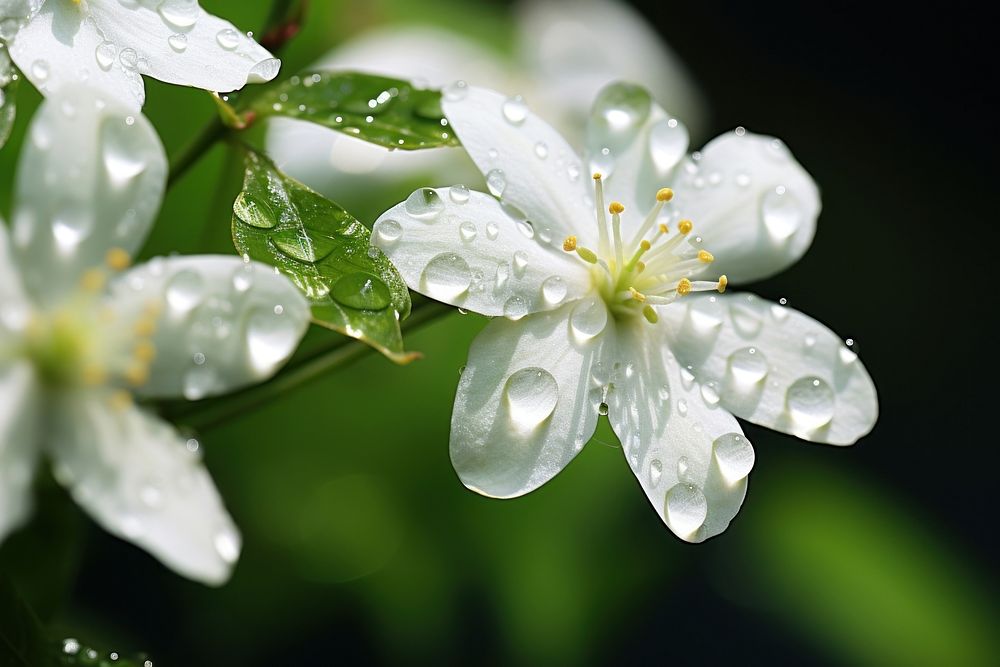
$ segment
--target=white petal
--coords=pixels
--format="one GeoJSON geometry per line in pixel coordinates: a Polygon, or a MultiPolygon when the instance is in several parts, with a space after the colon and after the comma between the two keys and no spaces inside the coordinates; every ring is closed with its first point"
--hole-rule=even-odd
{"type": "Polygon", "coordinates": [[[684,374],[663,343],[663,329],[640,322],[619,328],[618,356],[608,355],[604,363],[611,367],[618,364],[611,377],[612,387],[608,394],[609,420],[620,439],[628,462],[657,513],[677,536],[689,542],[701,542],[724,531],[739,510],[746,492],[747,476],[753,464],[753,450],[733,416],[704,394],[692,377],[684,374]]]}
{"type": "Polygon", "coordinates": [[[292,282],[269,266],[257,263],[247,263],[235,257],[209,255],[159,258],[138,266],[120,277],[112,287],[108,303],[119,313],[121,321],[132,321],[151,304],[159,309],[160,315],[152,341],[156,350],[149,381],[136,391],[143,397],[166,397],[181,396],[193,400],[230,391],[266,379],[275,373],[294,352],[310,321],[309,304],[292,282]]]}
{"type": "MultiPolygon", "coordinates": [[[[688,145],[688,130],[678,119],[671,116],[653,101],[646,89],[634,84],[621,82],[612,84],[602,89],[593,104],[586,132],[587,158],[590,171],[600,173],[605,177],[606,201],[616,200],[624,204],[626,212],[622,219],[622,228],[626,238],[630,238],[640,225],[649,210],[656,202],[657,190],[669,184],[676,167],[685,155],[688,145]]],[[[662,214],[665,218],[675,209],[669,208],[662,214]]]]}
{"type": "Polygon", "coordinates": [[[57,479],[69,488],[73,496],[106,530],[143,548],[182,575],[214,586],[226,582],[239,555],[241,539],[198,455],[186,448],[186,440],[171,425],[136,407],[111,407],[108,395],[93,392],[62,396],[51,422],[48,444],[57,479]]]}
{"type": "Polygon", "coordinates": [[[38,434],[39,420],[39,398],[33,369],[27,361],[6,362],[0,360],[0,541],[26,519],[31,509],[30,489],[39,450],[38,434]]]}
{"type": "Polygon", "coordinates": [[[30,315],[29,304],[21,282],[18,268],[12,255],[6,225],[0,215],[0,355],[3,354],[4,340],[15,334],[20,333],[27,324],[30,315]]]}
{"type": "Polygon", "coordinates": [[[601,394],[591,380],[592,365],[600,357],[603,346],[613,343],[613,323],[599,298],[591,305],[586,299],[551,312],[534,314],[516,322],[498,318],[489,324],[471,345],[468,364],[460,380],[452,418],[450,449],[453,466],[466,487],[484,495],[503,498],[518,497],[540,486],[562,470],[591,437],[595,429],[601,394]],[[582,333],[571,323],[578,308],[589,326],[582,333]],[[602,313],[604,326],[594,326],[602,313]]]}
{"type": "Polygon", "coordinates": [[[492,196],[462,188],[423,188],[414,192],[408,200],[385,212],[375,224],[372,242],[383,250],[395,265],[410,288],[438,300],[489,316],[504,315],[516,319],[529,313],[550,309],[581,296],[590,290],[591,278],[585,264],[573,254],[567,254],[561,248],[562,239],[510,216],[492,196]]]}
{"type": "Polygon", "coordinates": [[[804,314],[746,293],[711,297],[694,297],[661,309],[661,317],[670,329],[670,345],[682,364],[689,365],[701,383],[710,384],[726,409],[749,421],[812,441],[841,445],[851,444],[871,430],[877,418],[878,406],[875,388],[870,377],[855,353],[831,330],[804,314]]]}
{"type": "MultiPolygon", "coordinates": [[[[599,90],[609,83],[623,80],[643,83],[664,107],[693,126],[704,117],[704,101],[678,57],[641,15],[624,3],[599,0],[572,3],[548,0],[521,2],[518,17],[520,52],[525,65],[534,75],[541,98],[539,108],[561,111],[550,118],[564,126],[582,128],[590,105],[599,90]]],[[[583,138],[578,134],[571,134],[570,139],[583,138]]]]}
{"type": "Polygon", "coordinates": [[[22,151],[17,174],[16,206],[12,226],[12,241],[27,289],[38,301],[48,304],[58,301],[77,282],[84,271],[102,264],[108,250],[116,246],[132,254],[141,247],[160,206],[168,167],[162,145],[148,120],[89,88],[71,86],[44,102],[31,124],[28,139],[22,151]]]}
{"type": "Polygon", "coordinates": [[[140,110],[145,98],[142,75],[146,74],[167,82],[222,92],[234,91],[249,82],[272,80],[277,74],[279,65],[272,55],[229,23],[204,12],[194,0],[167,0],[156,10],[144,3],[124,4],[114,0],[89,0],[83,5],[67,2],[49,2],[20,30],[11,46],[11,55],[35,86],[48,95],[68,84],[85,82],[135,111],[140,110]]]}
{"type": "Polygon", "coordinates": [[[811,244],[821,206],[818,187],[780,140],[760,135],[733,132],[714,139],[702,150],[700,161],[689,160],[679,169],[672,185],[677,196],[672,206],[684,217],[693,220],[695,233],[704,239],[704,246],[714,254],[713,273],[726,274],[732,282],[745,282],[760,279],[782,271],[800,258],[811,244]]]}
{"type": "Polygon", "coordinates": [[[523,101],[484,88],[451,86],[444,89],[442,107],[454,131],[486,179],[491,192],[506,204],[518,208],[537,228],[550,228],[552,236],[562,238],[571,234],[578,235],[585,244],[591,245],[598,235],[591,196],[591,179],[575,152],[553,128],[529,111],[523,101]]]}

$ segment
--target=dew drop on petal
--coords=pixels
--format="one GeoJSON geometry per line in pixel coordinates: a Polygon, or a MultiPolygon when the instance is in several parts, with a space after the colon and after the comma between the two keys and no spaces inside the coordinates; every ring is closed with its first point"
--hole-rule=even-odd
{"type": "Polygon", "coordinates": [[[648,145],[650,157],[655,168],[661,174],[667,172],[683,158],[687,150],[689,140],[686,128],[672,119],[661,119],[650,128],[648,145]]]}
{"type": "Polygon", "coordinates": [[[281,66],[281,60],[274,58],[268,58],[258,63],[249,71],[247,81],[249,83],[260,83],[267,82],[275,78],[279,73],[281,66]]]}
{"type": "Polygon", "coordinates": [[[424,220],[431,220],[437,217],[444,210],[445,205],[440,196],[433,188],[421,188],[414,191],[407,199],[404,204],[404,208],[409,215],[417,219],[424,220]]]}
{"type": "Polygon", "coordinates": [[[535,428],[552,414],[558,401],[559,394],[558,385],[554,377],[547,371],[541,368],[529,367],[515,372],[507,379],[504,389],[504,397],[507,403],[511,420],[520,428],[525,430],[535,428]]]}
{"type": "Polygon", "coordinates": [[[649,463],[649,479],[651,486],[655,487],[659,481],[662,475],[663,468],[662,461],[655,459],[649,463]]]}
{"type": "Polygon", "coordinates": [[[543,297],[546,303],[550,305],[556,305],[562,302],[565,298],[567,294],[567,286],[565,280],[559,276],[552,276],[543,281],[541,288],[543,297]]]}
{"type": "Polygon", "coordinates": [[[547,159],[549,152],[548,146],[543,142],[536,142],[534,149],[535,155],[540,159],[547,159]]]}
{"type": "Polygon", "coordinates": [[[511,320],[519,320],[529,313],[529,305],[527,301],[523,296],[517,295],[513,295],[506,300],[503,308],[504,316],[511,320]]]}
{"type": "Polygon", "coordinates": [[[830,386],[822,379],[815,377],[804,377],[794,382],[788,389],[786,393],[786,406],[795,425],[804,430],[811,431],[829,424],[834,415],[835,403],[834,393],[830,386]]]}
{"type": "Polygon", "coordinates": [[[137,52],[133,49],[128,47],[123,49],[119,52],[118,59],[124,69],[134,71],[138,68],[139,57],[137,52]]]}
{"type": "Polygon", "coordinates": [[[46,60],[38,59],[33,62],[31,66],[31,72],[34,79],[40,82],[44,82],[48,79],[50,72],[50,65],[46,60]]]}
{"type": "Polygon", "coordinates": [[[703,524],[707,517],[708,509],[707,499],[701,489],[694,484],[684,483],[677,483],[667,492],[665,500],[665,516],[670,527],[680,536],[685,538],[694,534],[703,524]]]}
{"type": "Polygon", "coordinates": [[[769,371],[766,357],[760,350],[754,347],[747,347],[734,351],[728,358],[727,366],[729,377],[733,385],[739,390],[749,390],[765,379],[769,371]]]}
{"type": "Polygon", "coordinates": [[[456,253],[443,253],[432,258],[423,271],[424,288],[429,296],[436,299],[447,301],[455,298],[468,290],[472,281],[471,271],[467,262],[456,253]]]}
{"type": "Polygon", "coordinates": [[[762,200],[761,213],[765,226],[772,240],[777,243],[783,243],[797,232],[803,222],[804,216],[802,205],[796,197],[783,186],[779,186],[765,194],[762,200]]]}
{"type": "Polygon", "coordinates": [[[470,192],[467,186],[461,185],[455,185],[450,188],[449,193],[450,199],[457,204],[464,204],[468,202],[470,198],[470,192]]]}
{"type": "Polygon", "coordinates": [[[512,262],[515,276],[519,277],[523,277],[529,263],[527,254],[522,251],[515,251],[513,255],[512,262]]]}
{"type": "Polygon", "coordinates": [[[744,478],[750,473],[755,461],[755,454],[752,446],[745,436],[737,433],[727,433],[715,439],[713,443],[713,451],[715,459],[725,480],[730,484],[744,478]]]}
{"type": "Polygon", "coordinates": [[[472,221],[464,221],[459,226],[459,234],[463,242],[470,242],[474,240],[478,233],[476,226],[472,221]]]}
{"type": "Polygon", "coordinates": [[[491,240],[496,240],[499,234],[499,228],[497,224],[493,222],[491,222],[486,225],[486,229],[487,237],[491,240]]]}
{"type": "Polygon", "coordinates": [[[216,35],[216,40],[219,46],[226,50],[235,50],[240,44],[242,37],[241,33],[231,28],[227,28],[219,31],[216,35]]]}
{"type": "Polygon", "coordinates": [[[495,196],[500,198],[506,187],[506,178],[503,169],[491,169],[486,176],[486,181],[489,192],[495,196]]]}
{"type": "Polygon", "coordinates": [[[182,33],[176,33],[169,36],[167,40],[171,49],[178,53],[182,53],[187,49],[188,43],[188,36],[182,33]]]}
{"type": "Polygon", "coordinates": [[[187,312],[194,308],[201,303],[204,295],[204,282],[200,274],[192,269],[183,269],[171,277],[166,286],[165,296],[169,307],[178,312],[187,312]]]}
{"type": "Polygon", "coordinates": [[[570,316],[570,324],[575,335],[582,341],[589,340],[604,331],[608,320],[608,313],[603,301],[597,298],[586,298],[577,302],[570,316]]]}
{"type": "Polygon", "coordinates": [[[375,229],[377,239],[380,245],[385,245],[394,243],[401,238],[403,231],[401,226],[397,221],[390,219],[383,219],[377,224],[375,229]]]}
{"type": "Polygon", "coordinates": [[[254,310],[246,320],[245,338],[248,364],[258,377],[267,377],[294,351],[299,338],[299,326],[295,318],[283,315],[283,307],[280,311],[277,306],[273,308],[260,307],[254,310]]]}
{"type": "Polygon", "coordinates": [[[468,90],[468,86],[465,81],[459,80],[445,86],[442,90],[442,94],[445,100],[450,101],[458,101],[466,97],[468,90]]]}
{"type": "Polygon", "coordinates": [[[514,126],[520,125],[524,122],[528,115],[529,111],[528,107],[521,96],[515,96],[505,100],[502,106],[502,112],[505,119],[514,126]]]}
{"type": "Polygon", "coordinates": [[[706,382],[700,386],[700,392],[703,400],[707,406],[714,407],[718,405],[720,401],[720,397],[717,386],[714,382],[706,382]]]}

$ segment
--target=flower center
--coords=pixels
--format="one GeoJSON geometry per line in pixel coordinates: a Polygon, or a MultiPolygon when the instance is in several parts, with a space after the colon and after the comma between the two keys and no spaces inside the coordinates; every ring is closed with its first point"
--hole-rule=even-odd
{"type": "Polygon", "coordinates": [[[564,251],[576,253],[581,260],[591,265],[599,292],[610,310],[617,317],[632,317],[640,313],[650,324],[658,321],[657,306],[664,306],[694,291],[716,290],[721,293],[725,291],[728,281],[724,274],[716,281],[691,281],[715,259],[711,253],[690,242],[693,222],[683,219],[676,223],[676,230],[672,233],[667,224],[657,221],[664,207],[673,197],[673,191],[664,187],[656,193],[656,202],[633,237],[627,243],[622,237],[621,218],[625,206],[614,200],[606,210],[611,215],[610,224],[605,211],[602,174],[596,172],[593,177],[595,185],[596,219],[599,233],[599,246],[597,252],[578,245],[576,236],[566,237],[563,246],[564,251]]]}

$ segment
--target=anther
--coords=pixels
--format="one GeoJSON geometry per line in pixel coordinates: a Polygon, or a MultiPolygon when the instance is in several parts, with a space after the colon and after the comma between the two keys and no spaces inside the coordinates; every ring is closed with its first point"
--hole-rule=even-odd
{"type": "Polygon", "coordinates": [[[602,174],[599,172],[595,172],[592,177],[594,181],[598,181],[602,179],[602,174]]]}
{"type": "Polygon", "coordinates": [[[708,251],[703,249],[698,251],[697,258],[702,262],[706,263],[710,263],[714,261],[714,256],[708,251]]]}
{"type": "Polygon", "coordinates": [[[640,302],[647,300],[645,296],[633,287],[629,287],[629,292],[633,300],[640,302]]]}
{"type": "Polygon", "coordinates": [[[578,247],[576,251],[579,257],[585,261],[591,264],[597,264],[598,259],[597,255],[592,251],[586,248],[582,247],[578,247]]]}
{"type": "Polygon", "coordinates": [[[620,214],[625,211],[624,205],[617,201],[612,201],[609,206],[609,212],[613,214],[620,214]]]}
{"type": "Polygon", "coordinates": [[[678,222],[678,229],[680,233],[686,235],[690,233],[693,228],[693,223],[689,220],[685,219],[678,222]]]}
{"type": "Polygon", "coordinates": [[[636,264],[636,273],[641,273],[645,270],[646,266],[645,262],[639,261],[636,264]]]}
{"type": "Polygon", "coordinates": [[[136,346],[133,352],[133,355],[135,359],[141,362],[148,363],[154,360],[156,355],[156,348],[150,341],[140,341],[136,346]]]}
{"type": "Polygon", "coordinates": [[[112,393],[108,400],[110,406],[117,411],[121,412],[129,408],[133,405],[131,393],[123,390],[112,393]]]}
{"type": "Polygon", "coordinates": [[[567,236],[563,243],[563,250],[566,252],[573,252],[577,247],[577,236],[567,236]]]}
{"type": "Polygon", "coordinates": [[[717,289],[720,294],[724,293],[727,287],[728,283],[728,279],[726,275],[721,275],[718,281],[717,289]]]}
{"type": "Polygon", "coordinates": [[[682,278],[678,283],[676,289],[677,293],[682,296],[686,295],[690,293],[692,289],[692,284],[690,280],[686,278],[682,278]]]}
{"type": "Polygon", "coordinates": [[[141,386],[147,382],[149,378],[149,372],[147,367],[142,364],[133,364],[128,367],[124,373],[125,380],[131,385],[135,387],[141,386]]]}
{"type": "Polygon", "coordinates": [[[129,267],[131,263],[131,259],[128,253],[124,249],[117,247],[109,249],[105,256],[105,263],[107,267],[115,271],[121,271],[129,267]]]}
{"type": "Polygon", "coordinates": [[[667,202],[671,200],[674,196],[674,192],[669,188],[662,188],[656,192],[656,200],[659,202],[667,202]]]}
{"type": "Polygon", "coordinates": [[[651,247],[651,242],[645,239],[643,239],[640,244],[640,248],[643,252],[648,251],[651,247]]]}
{"type": "Polygon", "coordinates": [[[656,324],[658,321],[658,314],[655,308],[651,305],[645,305],[642,310],[642,313],[645,319],[651,324],[656,324]]]}
{"type": "Polygon", "coordinates": [[[146,337],[154,334],[156,330],[156,321],[152,318],[148,317],[144,317],[136,320],[134,327],[134,333],[138,336],[146,337]]]}
{"type": "Polygon", "coordinates": [[[668,234],[669,230],[668,225],[664,223],[660,223],[658,229],[659,227],[659,230],[660,234],[664,235],[668,234]]]}
{"type": "Polygon", "coordinates": [[[106,280],[106,274],[100,269],[90,269],[83,274],[80,281],[81,287],[88,292],[97,292],[104,288],[106,280]]]}
{"type": "Polygon", "coordinates": [[[89,386],[96,386],[104,384],[107,380],[107,374],[104,368],[96,364],[88,364],[83,370],[83,382],[89,386]]]}

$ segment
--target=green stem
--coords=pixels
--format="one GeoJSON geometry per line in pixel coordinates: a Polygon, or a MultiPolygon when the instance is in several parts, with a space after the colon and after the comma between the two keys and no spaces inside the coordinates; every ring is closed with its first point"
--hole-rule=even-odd
{"type": "MultiPolygon", "coordinates": [[[[328,345],[304,358],[289,365],[267,383],[246,388],[207,403],[194,405],[191,409],[168,417],[173,421],[178,421],[201,432],[210,430],[227,422],[233,418],[250,412],[336,369],[343,368],[372,352],[374,348],[346,336],[337,338],[328,345]]],[[[454,310],[450,306],[433,301],[426,301],[414,307],[409,318],[404,321],[401,327],[404,332],[414,330],[454,310]]]]}
{"type": "Polygon", "coordinates": [[[215,117],[209,124],[205,126],[196,138],[182,151],[178,157],[171,161],[167,183],[167,189],[171,188],[181,176],[185,173],[218,141],[229,131],[220,118],[215,117]]]}

